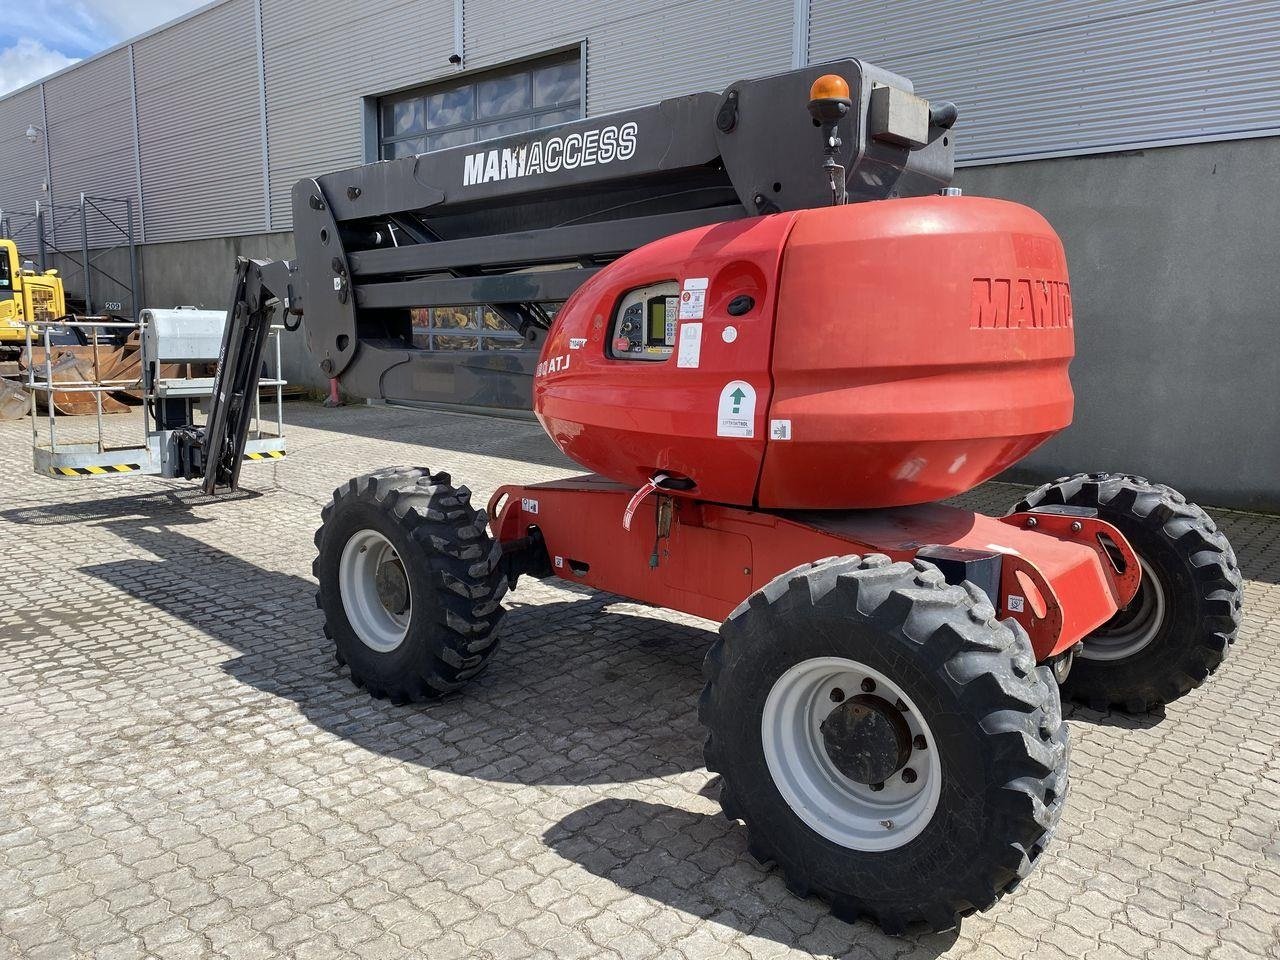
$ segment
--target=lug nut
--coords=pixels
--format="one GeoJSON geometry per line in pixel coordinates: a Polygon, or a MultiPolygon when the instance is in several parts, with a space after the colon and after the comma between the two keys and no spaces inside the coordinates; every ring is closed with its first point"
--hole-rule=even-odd
{"type": "Polygon", "coordinates": [[[882,782],[877,782],[870,785],[872,790],[878,792],[883,790],[886,785],[882,782]]]}
{"type": "Polygon", "coordinates": [[[871,693],[877,688],[875,682],[872,678],[868,677],[862,680],[861,685],[862,692],[871,693]]]}
{"type": "Polygon", "coordinates": [[[913,748],[916,750],[927,750],[927,741],[923,734],[915,736],[913,740],[913,748]]]}
{"type": "Polygon", "coordinates": [[[903,782],[909,784],[914,783],[917,779],[917,774],[913,769],[908,767],[903,770],[901,775],[903,782]]]}
{"type": "Polygon", "coordinates": [[[904,701],[899,697],[895,702],[895,708],[900,712],[907,712],[908,708],[904,701]]]}
{"type": "Polygon", "coordinates": [[[832,702],[839,703],[845,699],[845,692],[839,687],[831,689],[829,696],[832,702]]]}

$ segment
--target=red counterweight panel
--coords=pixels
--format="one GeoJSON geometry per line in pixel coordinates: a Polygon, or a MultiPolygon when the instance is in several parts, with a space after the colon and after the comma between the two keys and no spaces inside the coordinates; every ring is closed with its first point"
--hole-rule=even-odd
{"type": "Polygon", "coordinates": [[[1073,354],[1073,323],[1065,257],[1059,239],[1042,216],[1025,206],[984,198],[934,197],[875,202],[799,212],[783,258],[772,367],[774,392],[769,414],[771,432],[756,503],[763,508],[873,508],[930,502],[964,492],[1017,461],[1071,422],[1073,399],[1067,369],[1073,354]]]}

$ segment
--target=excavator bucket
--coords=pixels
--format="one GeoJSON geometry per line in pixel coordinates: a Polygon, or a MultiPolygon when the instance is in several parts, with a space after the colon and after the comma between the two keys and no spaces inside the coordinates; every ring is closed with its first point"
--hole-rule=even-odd
{"type": "Polygon", "coordinates": [[[23,418],[29,411],[29,396],[25,388],[20,384],[11,380],[0,378],[0,420],[15,420],[23,418]]]}

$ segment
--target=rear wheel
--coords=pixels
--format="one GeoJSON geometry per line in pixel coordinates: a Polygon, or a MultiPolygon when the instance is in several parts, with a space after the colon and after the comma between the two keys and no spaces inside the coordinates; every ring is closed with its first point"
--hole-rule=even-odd
{"type": "Polygon", "coordinates": [[[706,764],[723,777],[721,802],[727,817],[746,821],[752,854],[780,866],[793,893],[822,895],[842,919],[870,918],[892,933],[917,924],[936,930],[951,928],[965,913],[987,908],[1028,874],[1056,827],[1066,789],[1067,741],[1055,684],[1047,667],[1037,667],[1027,635],[1014,622],[998,623],[988,598],[971,586],[948,586],[937,568],[873,556],[832,558],[781,575],[733,611],[706,660],[707,683],[699,711],[708,730],[706,764]]]}
{"type": "Polygon", "coordinates": [[[375,697],[411,702],[455,690],[484,669],[497,647],[496,629],[504,611],[499,603],[508,585],[500,567],[501,549],[488,535],[485,511],[471,508],[468,488],[452,486],[449,475],[400,466],[357,477],[335,491],[333,501],[324,509],[316,540],[318,554],[312,569],[319,583],[316,602],[325,614],[325,633],[335,644],[337,660],[350,668],[352,680],[375,697]]]}
{"type": "Polygon", "coordinates": [[[1169,487],[1124,474],[1094,473],[1062,478],[1032,491],[1014,510],[1061,504],[1093,508],[1126,537],[1139,557],[1142,570],[1141,584],[1131,603],[1086,638],[1063,684],[1064,694],[1100,709],[1115,706],[1138,713],[1172,701],[1200,685],[1220,665],[1239,628],[1242,604],[1242,581],[1233,549],[1205,511],[1169,487]]]}

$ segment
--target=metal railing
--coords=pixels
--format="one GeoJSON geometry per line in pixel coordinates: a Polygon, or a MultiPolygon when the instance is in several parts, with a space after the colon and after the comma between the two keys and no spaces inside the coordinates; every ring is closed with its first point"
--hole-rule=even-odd
{"type": "MultiPolygon", "coordinates": [[[[29,392],[33,447],[38,465],[44,450],[50,465],[95,466],[92,460],[136,453],[144,466],[139,472],[169,474],[165,471],[164,452],[153,440],[161,433],[153,404],[165,397],[166,387],[201,378],[160,378],[160,367],[149,358],[145,322],[86,318],[64,318],[48,321],[31,321],[26,324],[27,377],[24,385],[29,392]],[[121,391],[137,391],[141,401],[142,445],[108,446],[104,419],[104,396],[121,391]],[[56,394],[88,394],[94,397],[95,439],[90,445],[82,442],[59,444],[56,394]],[[137,332],[139,373],[137,377],[102,379],[101,330],[124,330],[137,332]],[[58,330],[85,330],[86,345],[92,349],[92,379],[54,380],[54,351],[65,344],[53,343],[52,336],[58,330]],[[45,349],[42,364],[32,362],[37,344],[45,349]],[[43,443],[40,433],[41,420],[47,424],[48,444],[43,443]],[[46,411],[41,417],[37,397],[44,396],[46,411]],[[44,381],[36,379],[37,367],[43,370],[44,381]]],[[[254,415],[250,423],[250,440],[275,440],[283,438],[283,389],[287,382],[282,377],[281,325],[272,325],[269,336],[274,339],[274,378],[260,380],[259,387],[275,387],[274,433],[267,430],[262,416],[260,388],[254,395],[254,415]]]]}

